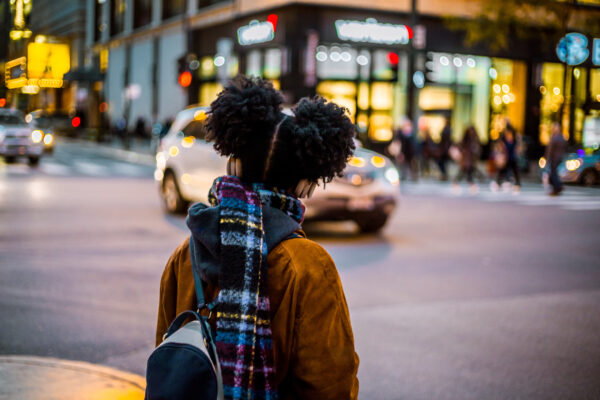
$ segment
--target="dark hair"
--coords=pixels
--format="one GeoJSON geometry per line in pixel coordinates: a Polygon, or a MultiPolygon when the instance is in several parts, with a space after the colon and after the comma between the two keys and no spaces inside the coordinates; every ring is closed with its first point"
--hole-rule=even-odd
{"type": "Polygon", "coordinates": [[[355,129],[354,125],[346,114],[346,109],[319,97],[301,99],[293,109],[294,117],[282,113],[283,96],[275,90],[270,82],[259,78],[238,77],[226,85],[212,104],[207,123],[209,139],[214,140],[214,149],[223,156],[233,156],[241,159],[243,168],[242,179],[247,182],[261,182],[284,189],[291,189],[302,179],[331,181],[336,175],[340,175],[355,147],[353,140],[355,129]]]}

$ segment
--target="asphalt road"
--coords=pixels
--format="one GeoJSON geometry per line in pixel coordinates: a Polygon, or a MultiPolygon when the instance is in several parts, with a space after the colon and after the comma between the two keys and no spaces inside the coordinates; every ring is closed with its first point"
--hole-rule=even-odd
{"type": "MultiPolygon", "coordinates": [[[[600,253],[597,239],[600,226],[600,192],[596,189],[568,189],[563,198],[548,199],[540,187],[525,187],[520,195],[484,191],[476,196],[452,192],[449,187],[432,182],[405,186],[402,205],[380,236],[356,235],[352,223],[306,225],[307,233],[329,251],[338,267],[347,296],[360,360],[360,399],[599,399],[600,395],[600,253]]],[[[165,263],[173,249],[188,236],[182,217],[169,217],[162,212],[150,166],[129,163],[71,145],[58,149],[54,157],[43,160],[39,168],[0,164],[0,353],[48,356],[99,363],[143,374],[146,358],[153,346],[159,279],[165,263]]]]}

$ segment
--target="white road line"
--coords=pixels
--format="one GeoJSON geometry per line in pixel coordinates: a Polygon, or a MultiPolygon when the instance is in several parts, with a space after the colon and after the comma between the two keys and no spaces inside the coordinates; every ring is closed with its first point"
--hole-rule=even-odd
{"type": "Polygon", "coordinates": [[[98,176],[109,176],[110,172],[108,168],[97,164],[84,161],[74,161],[74,165],[77,170],[87,175],[98,176]]]}
{"type": "Polygon", "coordinates": [[[71,174],[72,172],[71,168],[63,164],[52,162],[44,162],[40,164],[39,169],[45,173],[51,175],[60,175],[65,176],[71,174]]]}
{"type": "Polygon", "coordinates": [[[147,176],[151,176],[151,173],[148,173],[144,168],[137,165],[130,164],[121,162],[111,162],[111,166],[113,170],[121,174],[128,176],[138,177],[147,176]]]}

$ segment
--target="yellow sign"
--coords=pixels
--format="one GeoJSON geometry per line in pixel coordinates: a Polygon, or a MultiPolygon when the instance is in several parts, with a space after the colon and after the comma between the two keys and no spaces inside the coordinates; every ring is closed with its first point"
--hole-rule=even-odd
{"type": "Polygon", "coordinates": [[[70,68],[70,59],[69,46],[65,44],[37,43],[30,43],[28,46],[28,53],[27,74],[29,79],[38,79],[41,81],[46,80],[53,81],[62,80],[64,74],[68,72],[70,68]]]}
{"type": "Polygon", "coordinates": [[[21,57],[16,59],[6,62],[5,67],[5,83],[8,89],[13,89],[23,87],[27,82],[27,77],[25,72],[26,66],[27,61],[25,57],[21,57]]]}

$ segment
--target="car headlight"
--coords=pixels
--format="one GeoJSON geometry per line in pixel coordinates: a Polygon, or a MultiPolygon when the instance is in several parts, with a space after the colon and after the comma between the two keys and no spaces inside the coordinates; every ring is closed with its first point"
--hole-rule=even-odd
{"type": "Polygon", "coordinates": [[[567,170],[572,171],[576,171],[582,164],[581,160],[579,159],[570,159],[572,160],[567,160],[565,164],[567,170]]]}
{"type": "Polygon", "coordinates": [[[35,129],[31,134],[31,138],[34,143],[40,143],[42,140],[44,136],[44,135],[43,131],[35,129]]]}
{"type": "Polygon", "coordinates": [[[377,168],[382,168],[386,165],[386,161],[383,157],[379,156],[373,156],[371,159],[371,164],[377,168]]]}
{"type": "Polygon", "coordinates": [[[545,157],[541,157],[539,160],[539,164],[538,162],[540,168],[543,169],[546,167],[546,162],[547,164],[545,157]]]}
{"type": "Polygon", "coordinates": [[[49,133],[47,133],[44,137],[43,142],[44,140],[44,144],[48,146],[52,144],[53,140],[53,135],[49,133]]]}
{"type": "Polygon", "coordinates": [[[390,167],[385,171],[384,175],[387,180],[393,185],[397,185],[399,182],[399,178],[400,180],[399,174],[396,168],[392,167],[390,167]]]}

